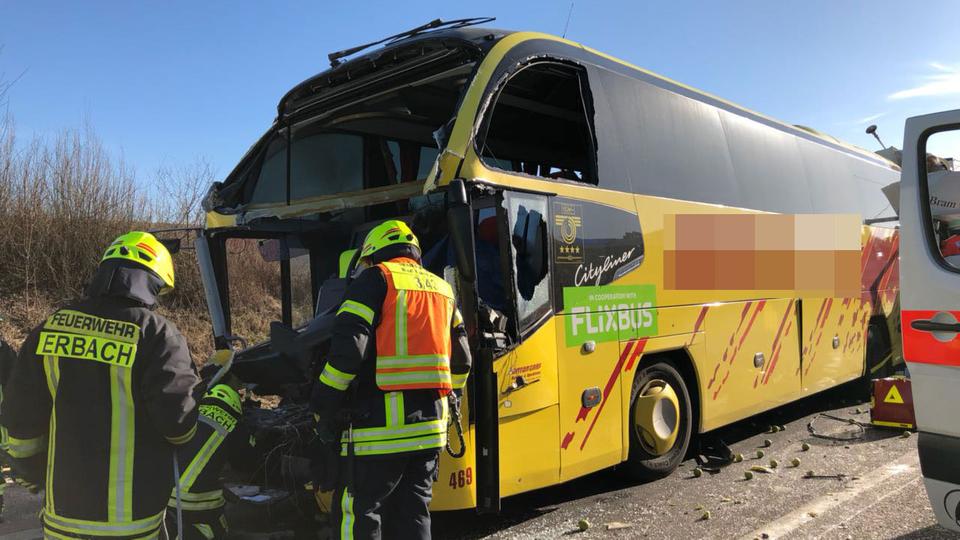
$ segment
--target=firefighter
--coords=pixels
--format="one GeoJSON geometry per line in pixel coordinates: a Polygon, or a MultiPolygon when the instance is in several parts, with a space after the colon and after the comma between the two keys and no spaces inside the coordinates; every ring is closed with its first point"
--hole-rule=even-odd
{"type": "Polygon", "coordinates": [[[170,253],[152,234],[132,231],[119,237],[108,247],[84,297],[55,312],[26,338],[10,377],[0,422],[8,429],[10,453],[26,481],[46,486],[42,518],[45,538],[157,538],[161,532],[165,507],[174,479],[173,453],[176,446],[189,442],[196,432],[196,392],[200,390],[199,379],[184,339],[173,324],[153,311],[160,296],[174,288],[174,269],[170,253]]]}
{"type": "Polygon", "coordinates": [[[464,387],[471,361],[464,327],[450,286],[443,279],[421,268],[419,242],[405,222],[390,220],[370,230],[361,248],[361,259],[370,265],[350,283],[336,318],[329,352],[312,397],[312,406],[317,418],[317,439],[323,444],[333,444],[340,456],[340,466],[324,468],[327,474],[337,470],[336,478],[324,477],[319,484],[335,485],[332,507],[336,538],[430,538],[430,518],[428,508],[438,471],[439,453],[446,442],[449,415],[447,393],[464,387]]]}
{"type": "MultiPolygon", "coordinates": [[[[206,393],[200,403],[197,433],[190,442],[178,448],[178,458],[183,467],[179,485],[179,501],[182,517],[183,540],[218,540],[227,537],[228,526],[224,511],[225,502],[220,474],[227,463],[235,470],[248,471],[254,466],[256,459],[254,439],[242,422],[242,411],[241,398],[235,387],[239,385],[239,380],[228,375],[226,379],[229,384],[217,384],[206,393]]],[[[168,531],[177,531],[177,486],[173,487],[167,504],[166,525],[168,531]]]]}

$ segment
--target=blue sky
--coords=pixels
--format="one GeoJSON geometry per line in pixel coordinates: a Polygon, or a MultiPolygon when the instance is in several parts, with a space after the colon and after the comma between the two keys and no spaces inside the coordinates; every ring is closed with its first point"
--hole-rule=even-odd
{"type": "MultiPolygon", "coordinates": [[[[327,67],[326,53],[389,35],[437,18],[497,15],[496,27],[563,33],[570,1],[492,1],[484,3],[388,2],[55,2],[32,0],[0,2],[0,74],[19,79],[10,91],[8,107],[22,136],[51,134],[89,121],[111,150],[121,152],[141,177],[151,175],[161,163],[182,164],[201,157],[212,164],[218,176],[224,176],[273,119],[277,101],[288,88],[327,67]]],[[[921,9],[903,1],[707,2],[575,1],[567,37],[786,122],[806,124],[872,150],[878,145],[862,131],[870,123],[877,123],[885,143],[899,146],[905,117],[960,106],[960,57],[955,20],[956,3],[926,1],[921,9]]]]}

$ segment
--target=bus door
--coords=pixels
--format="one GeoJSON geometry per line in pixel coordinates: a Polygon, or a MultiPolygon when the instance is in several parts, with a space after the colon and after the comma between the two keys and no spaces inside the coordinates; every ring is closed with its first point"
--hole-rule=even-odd
{"type": "Polygon", "coordinates": [[[919,435],[918,442],[920,463],[931,505],[941,525],[960,532],[960,467],[956,466],[960,450],[960,351],[960,168],[955,158],[960,158],[960,109],[907,119],[905,127],[900,195],[901,251],[900,267],[903,346],[910,377],[919,435]]]}
{"type": "Polygon", "coordinates": [[[483,208],[478,213],[476,248],[478,264],[478,289],[481,302],[505,314],[512,346],[495,361],[499,395],[498,399],[500,470],[501,495],[506,496],[557,483],[560,471],[557,378],[556,319],[553,315],[549,258],[548,227],[548,195],[506,191],[497,205],[499,234],[492,227],[493,216],[485,217],[483,208]]]}

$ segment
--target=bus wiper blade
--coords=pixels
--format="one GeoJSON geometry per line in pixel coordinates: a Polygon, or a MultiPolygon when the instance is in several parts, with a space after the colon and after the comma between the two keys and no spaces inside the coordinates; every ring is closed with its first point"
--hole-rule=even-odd
{"type": "Polygon", "coordinates": [[[496,20],[496,17],[475,17],[446,21],[436,19],[425,24],[404,32],[384,38],[380,40],[331,53],[328,56],[331,67],[336,67],[342,63],[341,59],[371,47],[385,43],[389,44],[407,38],[412,37],[423,32],[440,28],[450,28],[452,29],[483,24],[496,20]]]}

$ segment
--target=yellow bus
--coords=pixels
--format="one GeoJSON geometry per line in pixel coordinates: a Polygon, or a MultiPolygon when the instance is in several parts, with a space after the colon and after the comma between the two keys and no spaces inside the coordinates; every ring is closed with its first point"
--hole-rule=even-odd
{"type": "Polygon", "coordinates": [[[467,452],[459,459],[444,454],[432,508],[497,511],[502,497],[558,484],[607,467],[622,465],[625,473],[642,479],[668,476],[686,455],[693,437],[884,368],[899,359],[897,233],[883,218],[892,213],[880,188],[898,180],[898,167],[883,158],[807,128],[785,124],[572,42],[546,34],[485,29],[468,20],[428,25],[394,37],[371,51],[351,50],[331,55],[331,68],[294,87],[280,101],[276,120],[224,181],[213,185],[203,203],[208,216],[197,246],[219,347],[232,340],[231,305],[243,291],[231,290],[229,279],[245,271],[244,263],[228,269],[228,244],[236,239],[259,239],[264,255],[279,266],[279,299],[270,339],[239,352],[234,369],[246,380],[281,391],[311,385],[321,354],[290,345],[308,329],[323,330],[352,270],[340,271],[341,254],[359,245],[368,230],[387,218],[408,220],[424,245],[424,265],[454,285],[468,328],[475,361],[461,416],[467,452]]]}

